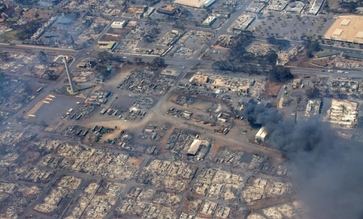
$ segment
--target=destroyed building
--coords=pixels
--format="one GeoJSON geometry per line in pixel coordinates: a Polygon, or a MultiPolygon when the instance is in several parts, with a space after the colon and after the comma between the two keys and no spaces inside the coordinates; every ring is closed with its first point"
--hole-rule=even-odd
{"type": "Polygon", "coordinates": [[[333,99],[331,105],[331,106],[328,112],[328,118],[331,123],[334,124],[338,125],[345,128],[353,128],[357,125],[358,121],[358,106],[359,106],[357,102],[355,102],[347,100],[341,100],[333,99]]]}

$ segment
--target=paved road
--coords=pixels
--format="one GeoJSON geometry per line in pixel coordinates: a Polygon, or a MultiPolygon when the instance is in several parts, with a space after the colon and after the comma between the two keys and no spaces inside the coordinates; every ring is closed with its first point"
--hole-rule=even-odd
{"type": "Polygon", "coordinates": [[[34,51],[44,51],[50,53],[60,54],[67,55],[72,55],[76,53],[76,50],[72,49],[63,48],[59,48],[44,46],[35,45],[19,44],[13,44],[13,45],[6,43],[0,43],[0,50],[7,49],[5,50],[22,51],[27,51],[25,50],[34,51]]]}
{"type": "MultiPolygon", "coordinates": [[[[78,60],[88,57],[88,56],[95,51],[92,51],[93,47],[83,50],[76,51],[75,49],[57,48],[44,46],[32,45],[28,45],[22,44],[12,45],[4,43],[0,43],[0,49],[4,49],[12,51],[22,51],[26,50],[39,51],[45,51],[52,54],[57,55],[61,54],[66,55],[73,55],[78,60]]],[[[344,70],[342,73],[337,70],[329,71],[325,69],[319,68],[314,68],[296,67],[290,66],[293,74],[298,75],[313,75],[345,77],[352,77],[363,78],[363,70],[344,70]]],[[[205,61],[193,59],[189,59],[170,57],[164,57],[167,64],[175,66],[189,66],[194,65],[200,62],[204,65],[208,65],[213,63],[210,61],[205,61]]],[[[144,54],[139,54],[121,53],[119,54],[128,58],[128,59],[132,59],[137,57],[142,59],[146,62],[152,61],[156,56],[144,54]]],[[[354,49],[350,48],[336,48],[341,50],[359,52],[363,54],[363,50],[354,49]]]]}
{"type": "Polygon", "coordinates": [[[356,53],[363,55],[363,50],[358,48],[353,48],[337,46],[325,44],[321,44],[321,47],[327,49],[331,49],[341,51],[343,52],[356,53]]]}
{"type": "MultiPolygon", "coordinates": [[[[344,70],[334,69],[314,68],[300,67],[292,66],[288,66],[291,70],[294,75],[326,76],[333,77],[346,77],[359,78],[363,78],[363,70],[344,70]]],[[[204,66],[210,66],[214,61],[204,60],[190,59],[180,58],[168,57],[164,57],[165,62],[169,65],[182,67],[186,67],[193,66],[199,63],[204,66]]],[[[156,56],[139,54],[138,55],[125,53],[118,53],[121,55],[132,61],[135,57],[142,58],[144,62],[151,62],[156,56]]]]}
{"type": "Polygon", "coordinates": [[[329,69],[330,70],[319,68],[315,68],[295,67],[290,67],[291,71],[294,75],[316,75],[320,76],[337,77],[346,77],[359,78],[363,78],[363,70],[341,70],[333,69],[335,70],[329,69]]]}

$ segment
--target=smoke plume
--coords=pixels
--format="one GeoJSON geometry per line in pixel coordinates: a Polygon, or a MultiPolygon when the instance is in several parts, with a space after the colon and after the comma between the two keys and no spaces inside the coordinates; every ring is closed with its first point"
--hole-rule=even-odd
{"type": "Polygon", "coordinates": [[[296,123],[292,121],[282,119],[283,117],[276,109],[269,105],[259,104],[254,101],[251,101],[246,104],[244,112],[245,116],[252,126],[265,126],[270,131],[269,144],[279,149],[286,158],[289,166],[292,171],[291,174],[295,184],[298,196],[307,208],[306,219],[363,219],[363,144],[348,139],[344,139],[337,135],[335,131],[327,124],[322,122],[317,119],[313,119],[296,123]]]}

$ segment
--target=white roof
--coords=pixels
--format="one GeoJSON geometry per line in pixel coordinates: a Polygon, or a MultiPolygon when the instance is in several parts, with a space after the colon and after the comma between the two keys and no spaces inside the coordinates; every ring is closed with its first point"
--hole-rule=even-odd
{"type": "Polygon", "coordinates": [[[266,137],[268,134],[268,132],[266,128],[265,127],[261,127],[257,133],[256,136],[256,138],[261,138],[262,139],[266,138],[266,137]]]}
{"type": "Polygon", "coordinates": [[[202,8],[200,7],[208,6],[214,2],[216,0],[175,0],[175,3],[188,6],[193,7],[202,8]]]}
{"type": "Polygon", "coordinates": [[[342,34],[343,30],[341,29],[335,29],[333,33],[334,36],[340,36],[342,34]]]}
{"type": "Polygon", "coordinates": [[[190,146],[189,147],[187,151],[187,154],[194,155],[197,153],[201,145],[205,145],[208,146],[209,144],[210,143],[206,140],[194,139],[190,146]]]}
{"type": "Polygon", "coordinates": [[[349,19],[343,19],[340,24],[340,25],[344,26],[348,26],[350,24],[351,20],[349,19]]]}

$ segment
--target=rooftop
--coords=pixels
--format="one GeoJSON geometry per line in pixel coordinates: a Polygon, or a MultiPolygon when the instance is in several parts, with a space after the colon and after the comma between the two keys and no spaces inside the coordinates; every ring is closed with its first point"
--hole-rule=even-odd
{"type": "Polygon", "coordinates": [[[361,31],[363,28],[363,16],[353,15],[346,15],[344,16],[338,16],[335,20],[334,22],[329,28],[324,35],[324,38],[334,40],[349,42],[363,44],[363,32],[361,31]]]}
{"type": "Polygon", "coordinates": [[[178,4],[184,5],[187,6],[199,8],[206,7],[210,6],[210,5],[216,1],[217,0],[175,0],[175,3],[178,4]]]}

